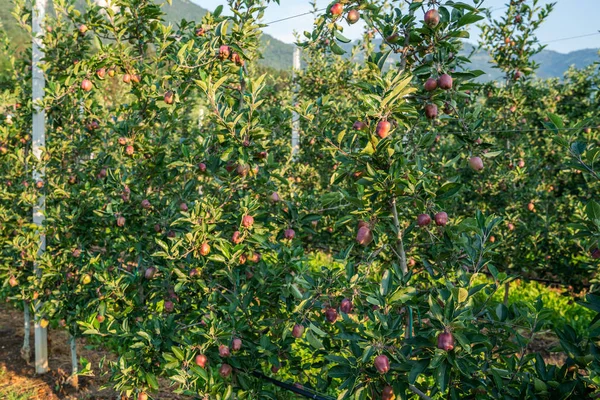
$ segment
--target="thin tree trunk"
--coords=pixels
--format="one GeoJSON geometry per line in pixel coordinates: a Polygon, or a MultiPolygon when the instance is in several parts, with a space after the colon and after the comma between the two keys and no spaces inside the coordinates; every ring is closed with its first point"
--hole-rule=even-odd
{"type": "Polygon", "coordinates": [[[70,334],[69,344],[70,342],[71,358],[72,366],[71,385],[73,388],[78,389],[78,363],[77,356],[76,343],[75,336],[71,335],[70,334]]]}
{"type": "Polygon", "coordinates": [[[21,355],[24,360],[29,363],[31,355],[30,338],[30,326],[31,328],[30,319],[30,311],[29,304],[24,300],[24,337],[23,346],[21,350],[21,355]]]}
{"type": "Polygon", "coordinates": [[[503,301],[504,305],[508,305],[509,296],[510,282],[505,282],[504,286],[505,286],[504,300],[503,301]]]}

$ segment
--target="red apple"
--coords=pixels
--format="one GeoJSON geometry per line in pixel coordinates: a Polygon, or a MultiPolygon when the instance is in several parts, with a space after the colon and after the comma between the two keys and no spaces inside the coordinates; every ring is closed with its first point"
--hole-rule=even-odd
{"type": "Polygon", "coordinates": [[[222,357],[228,357],[231,355],[230,350],[228,346],[222,344],[222,345],[219,346],[219,355],[222,357]]]}
{"type": "Polygon", "coordinates": [[[292,336],[295,338],[301,338],[305,329],[303,325],[299,324],[295,324],[292,330],[292,336]]]}
{"type": "Polygon", "coordinates": [[[280,368],[278,366],[274,365],[271,367],[271,371],[274,375],[275,374],[279,371],[280,368]]]}
{"type": "Polygon", "coordinates": [[[447,224],[448,220],[448,216],[446,212],[442,211],[440,212],[439,212],[434,215],[434,219],[437,226],[444,226],[447,224]]]}
{"type": "Polygon", "coordinates": [[[163,99],[166,104],[173,104],[174,100],[174,92],[170,90],[168,90],[164,95],[163,99]]]}
{"type": "Polygon", "coordinates": [[[390,369],[390,365],[388,357],[384,355],[378,355],[374,360],[374,365],[376,369],[380,374],[384,374],[388,372],[390,369]]]}
{"type": "Polygon", "coordinates": [[[131,81],[131,75],[129,74],[124,74],[122,80],[125,83],[130,83],[131,81]]]}
{"type": "Polygon", "coordinates": [[[533,202],[529,202],[527,205],[527,208],[528,210],[533,212],[535,209],[535,204],[533,202]]]}
{"type": "Polygon", "coordinates": [[[219,56],[221,59],[225,59],[229,58],[231,51],[229,46],[225,45],[221,45],[219,48],[219,56]]]}
{"type": "Polygon", "coordinates": [[[219,370],[219,374],[223,377],[226,378],[230,375],[232,371],[232,367],[230,365],[226,364],[222,364],[219,370]]]}
{"type": "Polygon", "coordinates": [[[516,228],[515,227],[514,224],[510,223],[508,223],[508,226],[507,224],[509,230],[512,231],[516,228]]]}
{"type": "Polygon", "coordinates": [[[99,68],[98,70],[97,68],[96,74],[100,79],[104,79],[104,78],[106,74],[106,69],[104,68],[99,68]]]}
{"type": "Polygon", "coordinates": [[[88,79],[83,79],[81,85],[82,90],[87,91],[88,91],[92,90],[93,86],[92,82],[88,79]]]}
{"type": "Polygon", "coordinates": [[[206,355],[203,354],[199,354],[195,357],[195,361],[196,365],[202,368],[204,368],[206,367],[208,363],[208,359],[206,355]]]}
{"type": "Polygon", "coordinates": [[[250,215],[244,215],[242,219],[242,226],[246,228],[250,228],[253,226],[254,222],[254,218],[250,215]]]}
{"type": "Polygon", "coordinates": [[[440,88],[444,90],[448,90],[452,88],[453,82],[453,80],[451,76],[447,74],[443,74],[438,78],[437,83],[440,88]]]}
{"type": "Polygon", "coordinates": [[[599,259],[600,257],[600,249],[598,248],[596,248],[591,251],[591,257],[594,259],[599,259]]]}
{"type": "Polygon", "coordinates": [[[134,147],[131,145],[127,145],[125,149],[125,153],[130,156],[134,154],[134,147]]]}
{"type": "Polygon", "coordinates": [[[207,167],[205,163],[202,162],[198,164],[198,169],[199,167],[200,172],[204,173],[207,169],[207,167]]]}
{"type": "Polygon", "coordinates": [[[291,229],[287,229],[284,231],[284,235],[285,239],[290,240],[292,240],[295,236],[295,232],[294,230],[290,228],[291,229]]]}
{"type": "Polygon", "coordinates": [[[426,214],[419,214],[417,218],[417,222],[418,226],[423,227],[428,225],[431,223],[431,219],[430,215],[426,214]]]}
{"type": "Polygon", "coordinates": [[[338,315],[337,311],[333,308],[330,307],[326,309],[325,314],[326,320],[331,323],[335,323],[338,317],[338,315]]]}
{"type": "Polygon", "coordinates": [[[389,132],[391,128],[391,124],[389,121],[383,120],[377,124],[376,130],[376,134],[382,139],[383,139],[388,136],[389,132]]]}
{"type": "Polygon", "coordinates": [[[360,245],[365,246],[369,245],[372,241],[373,239],[373,235],[371,229],[367,226],[361,226],[358,230],[356,237],[356,240],[360,245]]]}
{"type": "Polygon", "coordinates": [[[367,125],[362,121],[355,121],[353,125],[353,129],[356,130],[360,131],[364,131],[367,129],[367,125]]]}
{"type": "Polygon", "coordinates": [[[277,192],[273,192],[270,196],[270,198],[269,198],[272,203],[276,203],[280,201],[280,198],[277,192]]]}
{"type": "Polygon", "coordinates": [[[440,16],[438,11],[435,9],[431,9],[425,13],[424,20],[427,25],[431,27],[435,27],[439,24],[440,20],[440,16]]]}
{"type": "Polygon", "coordinates": [[[250,261],[254,263],[256,263],[260,262],[261,258],[261,255],[259,253],[255,252],[250,256],[250,261]]]}
{"type": "Polygon", "coordinates": [[[483,163],[482,158],[474,156],[476,157],[471,157],[468,161],[469,164],[472,169],[476,171],[480,171],[483,170],[484,166],[483,163]]]}
{"type": "Polygon", "coordinates": [[[360,14],[357,10],[353,9],[352,9],[348,12],[347,16],[347,20],[349,24],[353,24],[357,22],[360,18],[360,14]]]}
{"type": "Polygon", "coordinates": [[[340,310],[346,314],[348,314],[352,311],[353,307],[353,304],[351,300],[347,298],[345,298],[341,301],[340,306],[340,310]]]}
{"type": "Polygon", "coordinates": [[[388,385],[389,386],[385,386],[382,391],[382,395],[381,400],[394,400],[395,398],[394,392],[392,387],[388,385]]]}
{"type": "MultiPolygon", "coordinates": [[[[230,57],[231,61],[235,63],[236,65],[240,66],[244,65],[244,61],[238,53],[234,52],[233,52],[230,57]]],[[[249,144],[249,142],[247,146],[246,144],[246,148],[249,144]]]]}
{"type": "Polygon", "coordinates": [[[241,350],[242,346],[242,340],[239,338],[234,338],[232,341],[232,350],[235,352],[241,350]]]}
{"type": "Polygon", "coordinates": [[[425,105],[425,114],[428,119],[433,119],[437,117],[438,113],[438,108],[436,104],[430,103],[425,105]]]}
{"type": "Polygon", "coordinates": [[[437,342],[437,346],[438,348],[446,351],[450,351],[454,349],[454,339],[452,334],[446,330],[438,335],[437,342]]]}
{"type": "Polygon", "coordinates": [[[125,225],[126,219],[122,216],[118,216],[116,222],[117,226],[119,227],[123,227],[125,225]]]}
{"type": "Polygon", "coordinates": [[[145,199],[143,200],[142,200],[141,204],[142,208],[146,209],[150,209],[151,207],[151,202],[150,204],[149,200],[145,199]]]}
{"type": "Polygon", "coordinates": [[[238,244],[242,242],[243,240],[242,236],[240,231],[235,231],[232,236],[232,241],[234,244],[238,244]]]}
{"type": "Polygon", "coordinates": [[[207,256],[210,252],[211,248],[209,244],[206,242],[205,242],[201,244],[200,249],[200,254],[203,256],[207,256]]]}
{"type": "Polygon", "coordinates": [[[433,91],[437,88],[438,84],[436,80],[433,78],[428,78],[424,85],[424,89],[429,92],[433,91]]]}
{"type": "Polygon", "coordinates": [[[205,32],[205,29],[201,27],[195,30],[195,35],[199,37],[204,36],[205,32]]]}
{"type": "Polygon", "coordinates": [[[156,268],[154,267],[148,267],[145,271],[144,275],[146,279],[152,279],[154,276],[156,272],[156,268]]]}
{"type": "Polygon", "coordinates": [[[330,11],[333,16],[337,16],[342,14],[343,10],[343,5],[340,3],[335,3],[330,9],[330,11]]]}
{"type": "Polygon", "coordinates": [[[186,212],[188,211],[188,207],[186,203],[185,202],[181,202],[183,203],[180,203],[179,207],[182,212],[186,212]]]}
{"type": "Polygon", "coordinates": [[[525,166],[525,161],[522,159],[521,159],[517,162],[517,166],[520,168],[526,167],[525,166]]]}
{"type": "Polygon", "coordinates": [[[80,34],[84,35],[87,31],[88,29],[86,25],[85,24],[81,24],[80,26],[79,24],[78,30],[80,34]]]}
{"type": "Polygon", "coordinates": [[[148,395],[146,393],[142,392],[140,392],[137,397],[137,400],[148,400],[148,395]]]}
{"type": "Polygon", "coordinates": [[[9,284],[12,288],[13,287],[17,286],[19,282],[18,281],[16,278],[17,277],[11,276],[9,279],[9,284]]]}

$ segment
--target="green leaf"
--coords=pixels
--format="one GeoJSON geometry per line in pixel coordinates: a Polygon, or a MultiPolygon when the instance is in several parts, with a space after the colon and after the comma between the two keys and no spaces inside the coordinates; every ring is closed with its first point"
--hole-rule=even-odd
{"type": "Polygon", "coordinates": [[[318,350],[324,348],[323,344],[320,339],[317,338],[312,332],[313,331],[308,331],[306,335],[306,337],[308,341],[311,346],[318,350]]]}
{"type": "Polygon", "coordinates": [[[349,43],[351,40],[342,35],[340,31],[336,30],[335,29],[334,34],[335,38],[339,41],[343,43],[349,43]]]}
{"type": "Polygon", "coordinates": [[[468,13],[461,17],[456,26],[458,28],[464,26],[469,25],[484,19],[485,18],[483,15],[479,15],[474,13],[468,13]]]}
{"type": "Polygon", "coordinates": [[[346,51],[342,48],[335,42],[331,42],[331,43],[330,47],[332,52],[337,55],[342,55],[346,53],[346,51]]]}
{"type": "Polygon", "coordinates": [[[386,270],[383,275],[382,278],[380,286],[380,293],[382,296],[386,296],[388,292],[390,284],[391,278],[391,274],[389,270],[386,270]]]}

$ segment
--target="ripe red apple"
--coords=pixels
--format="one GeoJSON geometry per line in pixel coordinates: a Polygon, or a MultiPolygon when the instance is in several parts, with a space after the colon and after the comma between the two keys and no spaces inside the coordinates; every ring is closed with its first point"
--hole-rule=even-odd
{"type": "Polygon", "coordinates": [[[242,242],[243,240],[242,236],[240,231],[235,231],[232,236],[232,241],[234,244],[238,244],[242,242]]]}
{"type": "Polygon", "coordinates": [[[138,74],[134,74],[131,76],[131,80],[136,83],[139,83],[141,80],[141,76],[138,74]]]}
{"type": "Polygon", "coordinates": [[[439,24],[440,20],[440,16],[438,11],[435,9],[431,9],[425,13],[424,20],[427,25],[431,27],[435,27],[439,24]]]}
{"type": "Polygon", "coordinates": [[[301,338],[305,329],[303,325],[299,324],[295,324],[292,330],[292,336],[295,338],[301,338]]]}
{"type": "Polygon", "coordinates": [[[232,350],[235,352],[241,350],[242,346],[242,340],[239,338],[234,338],[232,341],[232,350]]]}
{"type": "Polygon", "coordinates": [[[348,314],[352,311],[353,307],[353,304],[351,300],[347,298],[345,298],[341,301],[340,306],[340,310],[346,314],[348,314]]]}
{"type": "Polygon", "coordinates": [[[392,387],[388,385],[389,386],[385,386],[382,391],[382,395],[381,399],[384,400],[394,400],[395,398],[394,392],[392,387]]]}
{"type": "Polygon", "coordinates": [[[211,249],[210,245],[206,242],[205,242],[201,244],[200,249],[200,253],[202,256],[206,256],[210,253],[211,249]]]}
{"type": "Polygon", "coordinates": [[[204,173],[207,169],[207,167],[205,163],[202,162],[198,164],[198,169],[199,167],[200,172],[204,173]]]}
{"type": "Polygon", "coordinates": [[[83,79],[81,85],[82,90],[87,91],[88,91],[92,90],[93,86],[92,82],[88,79],[83,79]]]}
{"type": "Polygon", "coordinates": [[[517,108],[516,105],[512,105],[509,109],[511,113],[512,111],[512,113],[516,112],[517,108]]]}
{"type": "Polygon", "coordinates": [[[179,207],[182,212],[187,212],[189,209],[186,203],[185,202],[181,202],[183,203],[180,203],[179,207]]]}
{"type": "Polygon", "coordinates": [[[271,371],[274,375],[275,374],[279,371],[280,368],[278,366],[274,365],[271,367],[271,371]]]}
{"type": "Polygon", "coordinates": [[[127,145],[125,149],[125,153],[130,156],[134,154],[134,147],[131,145],[127,145]]]}
{"type": "Polygon", "coordinates": [[[483,170],[484,167],[482,159],[479,157],[471,157],[468,161],[469,164],[472,169],[476,171],[480,171],[483,170]]]}
{"type": "Polygon", "coordinates": [[[9,284],[12,288],[13,287],[17,286],[19,282],[18,281],[16,278],[17,277],[11,276],[9,279],[9,284]]]}
{"type": "Polygon", "coordinates": [[[234,52],[231,55],[231,61],[235,63],[236,65],[240,66],[244,65],[244,61],[238,53],[234,52]]]}
{"type": "Polygon", "coordinates": [[[444,226],[447,224],[448,220],[448,216],[446,212],[442,211],[437,213],[434,216],[434,220],[437,226],[444,226]]]}
{"type": "Polygon", "coordinates": [[[195,30],[195,35],[199,37],[204,36],[205,34],[205,29],[201,27],[195,30]]]}
{"type": "Polygon", "coordinates": [[[145,199],[143,200],[142,200],[141,204],[142,208],[146,209],[150,209],[151,207],[151,202],[150,204],[149,200],[145,199]]]}
{"type": "Polygon", "coordinates": [[[521,168],[525,167],[525,161],[522,159],[520,159],[517,164],[518,167],[521,168]]]}
{"type": "Polygon", "coordinates": [[[353,125],[353,129],[356,130],[361,131],[365,131],[367,128],[367,124],[366,124],[362,121],[355,121],[353,125]]]}
{"type": "Polygon", "coordinates": [[[129,74],[124,74],[122,80],[125,83],[130,83],[131,81],[131,75],[129,74]]]}
{"type": "Polygon", "coordinates": [[[222,357],[230,357],[231,354],[228,346],[222,344],[222,345],[219,346],[219,355],[222,357]]]}
{"type": "Polygon", "coordinates": [[[118,216],[116,222],[116,223],[118,227],[122,227],[124,226],[126,221],[124,217],[122,216],[118,216]]]}
{"type": "Polygon", "coordinates": [[[391,124],[389,121],[383,120],[377,124],[376,130],[376,134],[382,139],[383,139],[388,136],[389,132],[391,128],[391,124]]]}
{"type": "Polygon", "coordinates": [[[270,200],[272,203],[276,203],[280,201],[280,198],[277,192],[273,192],[270,196],[270,200]]]}
{"type": "Polygon", "coordinates": [[[80,34],[84,35],[87,31],[88,29],[86,25],[85,24],[81,24],[80,26],[79,24],[78,30],[80,34]]]}
{"type": "Polygon", "coordinates": [[[333,308],[330,307],[326,309],[325,314],[326,320],[331,323],[335,323],[338,317],[338,315],[337,311],[333,308]]]}
{"type": "Polygon", "coordinates": [[[424,89],[429,92],[433,91],[437,88],[438,84],[436,80],[433,78],[428,78],[424,85],[424,89]]]}
{"type": "Polygon", "coordinates": [[[599,259],[600,257],[600,249],[598,248],[596,248],[591,251],[591,257],[594,259],[599,259]]]}
{"type": "Polygon", "coordinates": [[[447,74],[443,74],[438,78],[437,83],[440,88],[444,90],[448,90],[452,88],[453,82],[453,80],[451,76],[447,74]]]}
{"type": "Polygon", "coordinates": [[[195,357],[195,361],[196,365],[202,368],[204,368],[206,367],[208,363],[208,359],[206,355],[203,354],[199,354],[195,357]]]}
{"type": "Polygon", "coordinates": [[[495,238],[494,236],[490,236],[489,239],[490,242],[493,243],[495,242],[495,238]]]}
{"type": "Polygon", "coordinates": [[[105,320],[105,316],[104,316],[100,314],[99,313],[96,317],[96,318],[99,323],[103,323],[105,320]]]}
{"type": "Polygon", "coordinates": [[[507,226],[510,231],[513,231],[515,228],[514,224],[510,223],[509,222],[507,226]]]}
{"type": "Polygon", "coordinates": [[[245,264],[247,260],[247,256],[245,254],[241,254],[243,255],[240,255],[239,259],[239,263],[243,265],[244,264],[245,264]]]}
{"type": "Polygon", "coordinates": [[[174,100],[174,92],[170,90],[168,90],[164,95],[163,99],[166,104],[173,104],[174,100]]]}
{"type": "Polygon", "coordinates": [[[102,67],[102,68],[97,69],[96,74],[100,79],[104,79],[104,78],[106,74],[106,69],[102,67]]]}
{"type": "Polygon", "coordinates": [[[146,393],[142,392],[140,392],[137,397],[137,400],[148,400],[148,395],[146,393]]]}
{"type": "Polygon", "coordinates": [[[156,268],[154,267],[148,267],[145,271],[144,275],[147,280],[148,278],[148,280],[153,278],[156,272],[156,268]]]}
{"type": "Polygon", "coordinates": [[[293,229],[289,228],[284,231],[284,235],[285,239],[290,240],[292,240],[295,236],[295,232],[293,229]]]}
{"type": "Polygon", "coordinates": [[[437,117],[438,113],[438,109],[437,105],[433,104],[434,103],[430,103],[425,105],[425,114],[428,119],[433,119],[437,117]]]}
{"type": "Polygon", "coordinates": [[[417,218],[417,222],[418,226],[423,227],[429,225],[431,222],[431,218],[429,214],[419,214],[417,218]]]}
{"type": "Polygon", "coordinates": [[[254,263],[256,263],[260,262],[261,258],[261,255],[259,253],[255,252],[250,256],[250,261],[254,263]]]}
{"type": "Polygon", "coordinates": [[[374,365],[376,369],[380,374],[384,374],[388,372],[390,368],[390,365],[388,357],[384,355],[380,355],[374,358],[374,365]]]}
{"type": "Polygon", "coordinates": [[[437,340],[437,346],[438,348],[446,351],[450,351],[454,349],[454,339],[452,334],[446,330],[445,331],[439,334],[437,340]]]}
{"type": "Polygon", "coordinates": [[[230,57],[231,51],[230,47],[226,45],[221,45],[219,48],[219,57],[222,59],[226,59],[230,57]]]}
{"type": "Polygon", "coordinates": [[[342,14],[343,10],[343,5],[340,3],[335,3],[330,9],[330,11],[333,16],[337,16],[342,14]]]}
{"type": "Polygon", "coordinates": [[[254,218],[250,215],[244,215],[242,219],[242,226],[246,228],[250,228],[253,226],[254,222],[254,218]]]}
{"type": "Polygon", "coordinates": [[[517,23],[517,24],[522,22],[522,16],[518,14],[519,15],[516,15],[514,19],[515,23],[517,23]]]}
{"type": "Polygon", "coordinates": [[[195,268],[192,268],[189,272],[189,276],[192,277],[198,276],[200,275],[199,271],[195,268]]]}
{"type": "Polygon", "coordinates": [[[365,246],[369,245],[372,241],[373,239],[373,235],[371,229],[367,226],[361,226],[358,230],[356,237],[356,240],[360,245],[365,246]]]}
{"type": "Polygon", "coordinates": [[[347,20],[349,24],[353,24],[357,22],[360,18],[360,14],[357,10],[353,9],[352,9],[348,12],[347,16],[347,20]]]}
{"type": "Polygon", "coordinates": [[[527,205],[527,208],[528,210],[533,212],[535,209],[535,204],[533,202],[529,202],[527,205]]]}
{"type": "Polygon", "coordinates": [[[232,367],[230,365],[226,364],[222,364],[219,370],[219,374],[224,378],[226,378],[230,375],[232,371],[232,367]]]}
{"type": "Polygon", "coordinates": [[[400,40],[400,35],[396,32],[394,32],[394,33],[388,36],[387,36],[385,40],[389,43],[394,44],[398,43],[400,40]]]}
{"type": "Polygon", "coordinates": [[[243,177],[247,176],[250,170],[250,168],[248,165],[244,164],[239,164],[238,166],[237,164],[236,170],[237,174],[243,177]]]}
{"type": "Polygon", "coordinates": [[[44,184],[44,182],[40,180],[38,180],[35,185],[37,189],[39,189],[43,188],[44,184]]]}

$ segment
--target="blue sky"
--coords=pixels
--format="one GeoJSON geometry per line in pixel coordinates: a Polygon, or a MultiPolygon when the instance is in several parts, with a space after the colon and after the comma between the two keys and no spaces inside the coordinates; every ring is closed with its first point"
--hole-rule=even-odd
{"type": "MultiPolygon", "coordinates": [[[[585,48],[600,48],[600,34],[587,37],[569,40],[553,41],[558,39],[593,33],[600,31],[600,0],[553,0],[557,3],[553,12],[545,23],[539,30],[538,37],[541,42],[548,42],[548,49],[564,53],[585,48]]],[[[311,30],[313,19],[312,15],[308,15],[276,23],[266,28],[265,32],[285,42],[293,43],[295,31],[301,33],[305,30],[311,30]]],[[[310,11],[312,8],[308,0],[280,0],[281,5],[270,4],[265,14],[264,23],[310,11]]],[[[493,12],[495,16],[503,12],[502,7],[510,0],[486,0],[484,4],[491,9],[501,8],[493,12]]],[[[226,0],[190,0],[197,4],[210,10],[221,4],[226,5],[226,0]]],[[[357,25],[345,28],[345,35],[357,39],[361,33],[361,27],[357,25]]],[[[317,0],[318,8],[325,8],[332,0],[317,0]]],[[[472,29],[470,42],[475,42],[478,35],[477,29],[472,29]]],[[[543,0],[540,2],[544,4],[551,1],[543,0]]]]}

